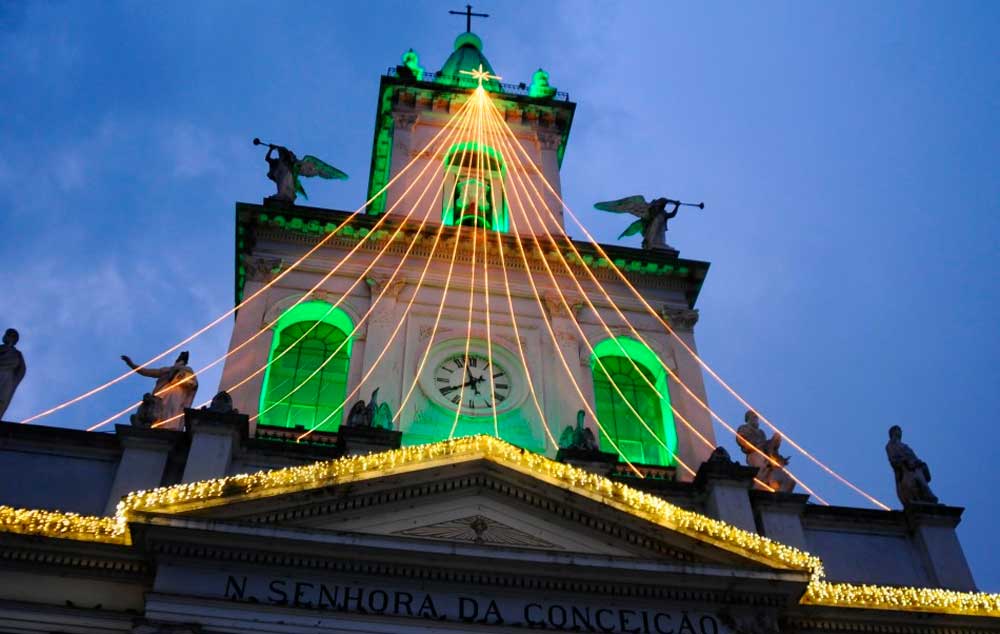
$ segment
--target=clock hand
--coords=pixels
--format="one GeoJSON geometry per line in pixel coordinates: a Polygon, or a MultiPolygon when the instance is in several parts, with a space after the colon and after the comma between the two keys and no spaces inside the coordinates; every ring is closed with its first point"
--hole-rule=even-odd
{"type": "Polygon", "coordinates": [[[477,378],[471,375],[471,371],[468,365],[466,365],[466,371],[469,381],[464,385],[471,385],[476,395],[480,395],[477,385],[482,380],[482,376],[477,378]]]}

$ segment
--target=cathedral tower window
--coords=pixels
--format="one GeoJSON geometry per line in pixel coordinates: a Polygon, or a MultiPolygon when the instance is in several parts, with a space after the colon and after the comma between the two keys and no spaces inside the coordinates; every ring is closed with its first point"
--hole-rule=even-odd
{"type": "Polygon", "coordinates": [[[352,321],[346,312],[323,301],[308,301],[288,309],[278,321],[268,358],[268,366],[261,391],[260,420],[261,424],[293,427],[302,426],[308,429],[327,419],[318,429],[322,431],[335,431],[342,420],[350,364],[352,321]]]}
{"type": "Polygon", "coordinates": [[[496,231],[507,232],[509,224],[508,206],[504,183],[506,168],[502,155],[494,148],[471,141],[454,144],[446,154],[444,161],[445,175],[442,200],[442,220],[445,225],[454,226],[460,225],[482,227],[496,231]]]}
{"type": "MultiPolygon", "coordinates": [[[[666,373],[655,354],[646,346],[632,338],[618,337],[602,341],[595,346],[591,363],[596,413],[601,425],[629,461],[643,464],[669,466],[675,464],[674,454],[677,447],[677,438],[669,396],[666,373]],[[658,437],[658,441],[651,436],[651,431],[658,437]],[[604,369],[596,362],[599,358],[604,369]]],[[[601,450],[614,451],[611,443],[604,434],[599,434],[601,450]]]]}

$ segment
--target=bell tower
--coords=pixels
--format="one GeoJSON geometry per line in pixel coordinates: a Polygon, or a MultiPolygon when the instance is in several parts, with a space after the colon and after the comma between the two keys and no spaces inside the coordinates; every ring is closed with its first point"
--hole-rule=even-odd
{"type": "Polygon", "coordinates": [[[505,81],[486,57],[482,40],[470,31],[459,34],[439,71],[427,71],[412,48],[380,79],[366,208],[354,213],[297,206],[238,205],[239,297],[265,288],[266,300],[243,307],[238,315],[232,347],[242,347],[227,361],[222,384],[233,389],[235,404],[261,430],[292,429],[296,437],[335,437],[353,409],[375,391],[392,412],[390,424],[405,446],[476,434],[494,435],[527,450],[556,457],[563,432],[580,420],[616,468],[634,475],[644,469],[660,477],[693,478],[681,465],[699,465],[714,449],[713,425],[698,401],[706,400],[699,366],[676,348],[678,339],[694,348],[695,303],[709,263],[680,259],[676,251],[638,249],[573,240],[567,236],[559,172],[576,105],[549,84],[549,74],[539,68],[529,84],[505,81]],[[276,272],[306,254],[306,260],[290,275],[269,286],[276,272]],[[248,347],[240,344],[262,328],[270,330],[248,347]],[[671,338],[659,319],[668,321],[679,339],[671,338]]]}
{"type": "MultiPolygon", "coordinates": [[[[498,203],[488,218],[476,221],[505,232],[510,228],[510,201],[504,190],[509,171],[515,170],[543,194],[545,206],[553,214],[542,213],[539,217],[551,231],[563,232],[562,209],[557,197],[547,190],[545,183],[549,183],[556,193],[561,193],[559,170],[566,147],[575,109],[565,93],[557,92],[541,82],[508,84],[490,78],[482,84],[527,156],[506,157],[504,152],[486,143],[481,147],[473,147],[474,130],[467,130],[454,142],[436,153],[423,150],[468,100],[470,91],[478,82],[468,74],[478,68],[495,77],[494,68],[484,54],[482,40],[474,32],[463,32],[456,37],[452,52],[437,73],[424,70],[412,49],[404,53],[401,65],[388,69],[379,86],[368,196],[376,198],[369,207],[369,213],[407,213],[421,191],[411,186],[417,173],[440,180],[441,203],[431,211],[430,221],[456,225],[463,220],[474,222],[454,206],[477,192],[487,201],[495,192],[498,203]],[[488,183],[470,182],[467,173],[482,171],[488,172],[488,183]],[[416,161],[403,176],[393,181],[410,161],[416,161]],[[375,196],[390,181],[390,187],[381,195],[375,196]]],[[[529,225],[527,217],[516,223],[524,232],[529,225]]]]}

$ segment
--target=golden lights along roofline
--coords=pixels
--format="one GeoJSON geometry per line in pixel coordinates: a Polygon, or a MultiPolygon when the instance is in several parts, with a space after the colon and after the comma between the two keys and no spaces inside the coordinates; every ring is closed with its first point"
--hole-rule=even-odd
{"type": "Polygon", "coordinates": [[[131,543],[127,522],[146,512],[175,512],[219,506],[235,499],[259,499],[342,483],[372,479],[462,461],[487,460],[608,505],[645,520],[725,550],[771,566],[810,573],[810,583],[800,602],[805,605],[944,613],[960,615],[1000,617],[1000,594],[961,592],[932,588],[911,588],[825,582],[822,562],[818,557],[770,539],[674,505],[662,499],[629,486],[519,448],[491,436],[478,435],[361,456],[352,456],[295,467],[232,476],[130,493],[119,504],[114,517],[101,517],[0,506],[0,532],[124,545],[131,543]]]}

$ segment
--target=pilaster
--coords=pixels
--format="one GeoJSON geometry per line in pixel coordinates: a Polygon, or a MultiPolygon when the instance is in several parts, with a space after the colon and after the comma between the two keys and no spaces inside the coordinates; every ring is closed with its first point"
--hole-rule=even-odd
{"type": "Polygon", "coordinates": [[[190,439],[190,446],[182,479],[182,483],[187,483],[222,477],[228,474],[233,454],[240,442],[247,440],[249,429],[249,417],[243,414],[214,412],[206,409],[185,409],[185,426],[190,439]]]}
{"type": "Polygon", "coordinates": [[[757,532],[749,495],[757,469],[753,467],[743,466],[731,460],[727,452],[719,446],[707,461],[701,464],[697,472],[694,482],[695,487],[703,493],[705,502],[705,513],[714,518],[751,532],[757,532]]]}
{"type": "Polygon", "coordinates": [[[185,434],[176,431],[142,428],[116,424],[116,432],[122,451],[109,494],[104,514],[113,516],[120,500],[129,493],[134,491],[154,488],[161,485],[168,456],[183,439],[185,434]]]}
{"type": "Polygon", "coordinates": [[[749,496],[759,533],[774,540],[804,550],[808,550],[802,520],[802,515],[809,498],[808,494],[772,492],[751,489],[749,496]]]}
{"type": "Polygon", "coordinates": [[[935,585],[947,589],[963,591],[975,591],[976,587],[972,574],[955,530],[961,519],[964,508],[933,504],[912,504],[905,507],[904,511],[914,536],[914,542],[921,554],[928,572],[935,585]]]}

